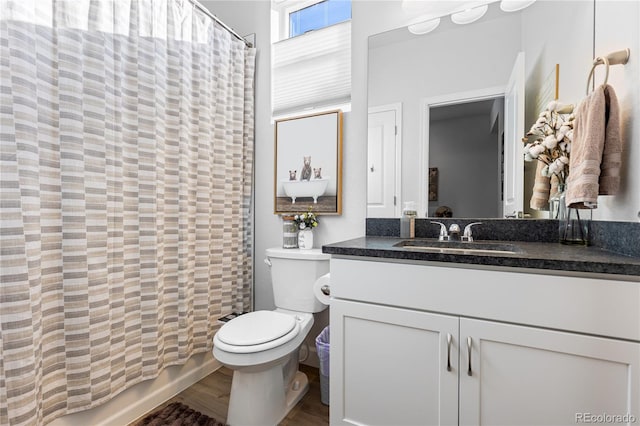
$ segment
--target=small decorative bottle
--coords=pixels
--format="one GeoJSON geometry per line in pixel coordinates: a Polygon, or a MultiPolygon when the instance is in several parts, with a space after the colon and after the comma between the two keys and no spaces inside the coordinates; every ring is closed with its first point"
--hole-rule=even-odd
{"type": "Polygon", "coordinates": [[[415,238],[415,220],[417,213],[415,206],[415,201],[404,202],[404,206],[400,223],[400,238],[415,238]]]}

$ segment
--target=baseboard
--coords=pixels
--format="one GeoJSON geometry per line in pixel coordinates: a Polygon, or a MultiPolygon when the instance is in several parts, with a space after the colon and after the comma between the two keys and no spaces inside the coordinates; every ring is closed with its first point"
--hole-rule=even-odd
{"type": "Polygon", "coordinates": [[[64,416],[51,422],[48,426],[62,426],[91,425],[100,426],[127,425],[139,418],[164,402],[218,369],[222,365],[208,352],[194,355],[183,366],[172,366],[167,368],[155,379],[139,383],[124,391],[108,402],[98,407],[88,410],[64,416]]]}

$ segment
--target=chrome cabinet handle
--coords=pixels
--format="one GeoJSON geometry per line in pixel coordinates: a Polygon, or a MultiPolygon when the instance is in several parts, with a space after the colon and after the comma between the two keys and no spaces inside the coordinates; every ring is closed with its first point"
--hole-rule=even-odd
{"type": "Polygon", "coordinates": [[[328,285],[322,285],[320,289],[323,294],[329,296],[330,294],[330,286],[328,285]]]}
{"type": "Polygon", "coordinates": [[[449,332],[447,335],[447,371],[451,371],[451,358],[450,360],[451,354],[451,350],[452,336],[449,332]]]}
{"type": "Polygon", "coordinates": [[[467,339],[468,359],[468,367],[467,374],[468,376],[472,376],[471,357],[472,344],[472,340],[470,336],[467,339]]]}

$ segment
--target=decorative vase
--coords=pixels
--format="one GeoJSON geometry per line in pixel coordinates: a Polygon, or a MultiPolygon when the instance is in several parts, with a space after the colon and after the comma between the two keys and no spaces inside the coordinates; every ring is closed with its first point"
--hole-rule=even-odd
{"type": "Polygon", "coordinates": [[[569,208],[566,203],[566,184],[560,184],[558,188],[558,212],[559,234],[559,240],[562,244],[589,245],[589,230],[592,213],[590,209],[581,209],[569,208]]]}
{"type": "Polygon", "coordinates": [[[300,230],[298,233],[298,247],[301,249],[312,249],[313,247],[313,232],[312,230],[307,228],[307,229],[300,230]]]}

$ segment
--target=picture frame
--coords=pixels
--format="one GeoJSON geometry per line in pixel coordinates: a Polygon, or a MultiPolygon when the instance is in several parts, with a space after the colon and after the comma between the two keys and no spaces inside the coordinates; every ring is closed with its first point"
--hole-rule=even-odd
{"type": "Polygon", "coordinates": [[[275,120],[274,214],[284,215],[305,212],[310,208],[316,214],[328,214],[341,215],[342,208],[342,110],[332,110],[324,112],[275,120]]]}
{"type": "Polygon", "coordinates": [[[428,174],[429,178],[428,185],[428,201],[438,201],[438,178],[439,172],[437,167],[431,167],[428,174]]]}

